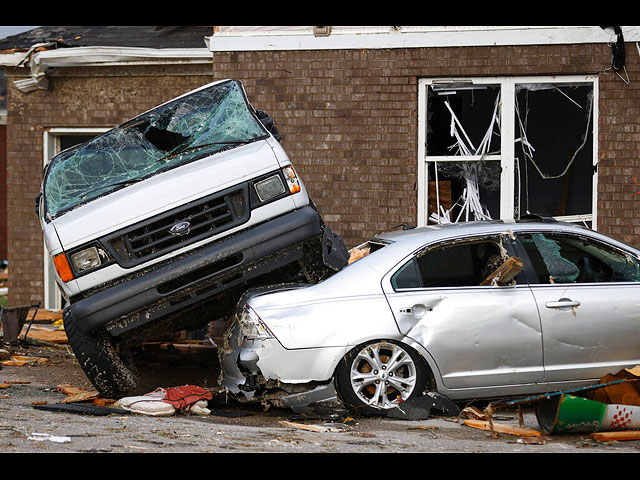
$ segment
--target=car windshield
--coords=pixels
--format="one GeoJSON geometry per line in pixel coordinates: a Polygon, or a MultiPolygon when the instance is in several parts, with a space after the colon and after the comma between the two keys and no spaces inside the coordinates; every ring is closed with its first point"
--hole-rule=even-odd
{"type": "Polygon", "coordinates": [[[81,204],[156,174],[217,152],[267,137],[268,133],[253,114],[240,83],[236,81],[226,81],[188,94],[145,113],[83,144],[67,150],[53,158],[47,169],[43,189],[46,218],[52,219],[81,204]]]}

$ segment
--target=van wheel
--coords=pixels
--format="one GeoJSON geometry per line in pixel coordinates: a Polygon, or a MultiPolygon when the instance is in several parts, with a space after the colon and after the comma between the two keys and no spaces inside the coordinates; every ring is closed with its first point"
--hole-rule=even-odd
{"type": "Polygon", "coordinates": [[[137,385],[136,377],[119,356],[107,333],[103,331],[82,332],[72,319],[68,309],[65,309],[63,316],[64,328],[70,345],[79,364],[88,378],[103,397],[111,399],[119,399],[134,391],[137,385]]]}
{"type": "Polygon", "coordinates": [[[428,377],[424,363],[416,352],[408,346],[391,341],[383,340],[362,345],[349,352],[340,363],[336,372],[335,381],[336,390],[341,401],[363,415],[368,416],[382,415],[387,411],[396,407],[401,403],[422,394],[427,384],[428,377]]]}

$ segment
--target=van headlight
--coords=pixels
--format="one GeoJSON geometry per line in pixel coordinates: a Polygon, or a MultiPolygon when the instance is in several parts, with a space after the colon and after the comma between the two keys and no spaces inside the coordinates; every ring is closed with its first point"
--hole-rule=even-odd
{"type": "Polygon", "coordinates": [[[255,189],[258,197],[262,203],[276,197],[285,193],[285,188],[281,179],[279,175],[274,175],[272,176],[260,181],[255,184],[255,189]]]}
{"type": "Polygon", "coordinates": [[[102,261],[99,253],[97,247],[94,246],[77,252],[70,255],[70,259],[75,271],[81,273],[95,268],[101,265],[102,261]]]}

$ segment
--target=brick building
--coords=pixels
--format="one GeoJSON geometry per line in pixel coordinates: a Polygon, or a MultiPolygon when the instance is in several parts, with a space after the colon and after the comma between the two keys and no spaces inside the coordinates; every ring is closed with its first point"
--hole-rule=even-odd
{"type": "MultiPolygon", "coordinates": [[[[233,78],[243,81],[252,104],[274,116],[288,152],[325,220],[352,247],[370,236],[405,224],[414,225],[479,218],[518,218],[529,212],[585,224],[633,245],[640,246],[640,160],[638,156],[640,92],[638,81],[640,27],[215,27],[215,34],[190,30],[202,45],[163,47],[129,39],[128,44],[104,49],[115,30],[91,41],[31,54],[30,69],[0,58],[8,80],[8,230],[11,304],[54,299],[42,252],[42,240],[33,207],[43,162],[64,145],[112,126],[178,94],[216,79],[233,78]]],[[[180,36],[194,27],[163,27],[180,36]]],[[[157,40],[163,30],[147,30],[146,37],[157,40]]]]}

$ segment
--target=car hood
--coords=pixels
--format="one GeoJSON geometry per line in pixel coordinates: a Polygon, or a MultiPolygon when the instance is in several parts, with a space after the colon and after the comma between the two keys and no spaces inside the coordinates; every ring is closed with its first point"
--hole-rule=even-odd
{"type": "Polygon", "coordinates": [[[210,193],[219,191],[281,167],[268,140],[261,140],[253,143],[213,155],[154,176],[135,184],[111,193],[68,212],[52,221],[63,248],[69,249],[89,241],[202,197],[210,193]]]}

